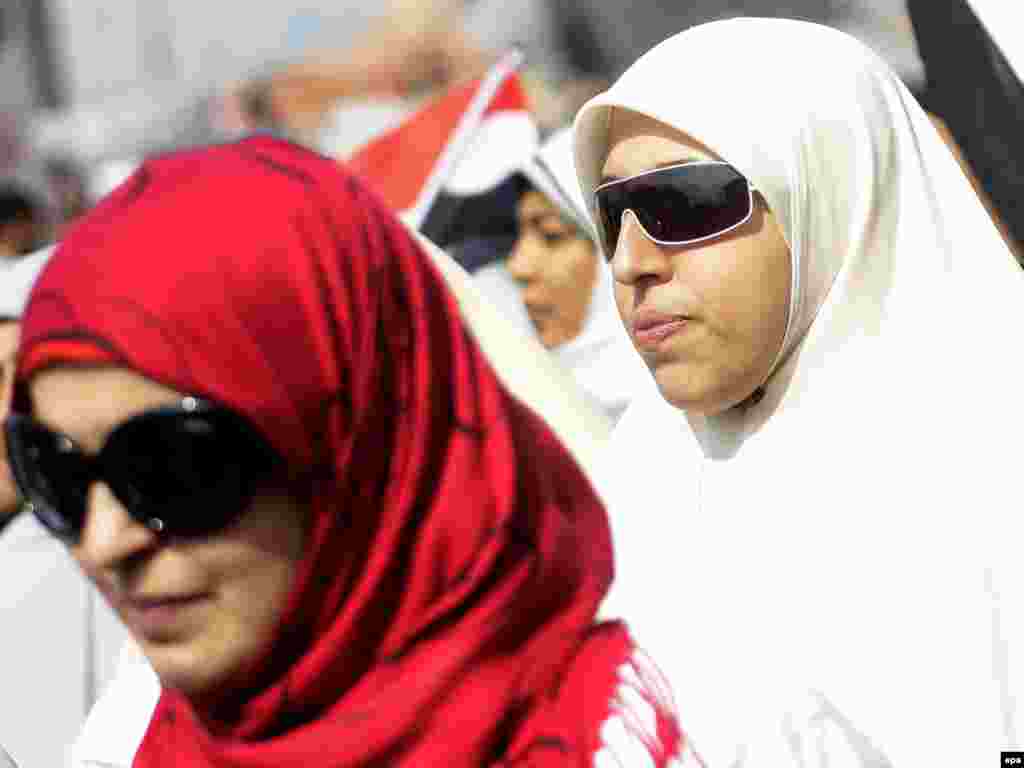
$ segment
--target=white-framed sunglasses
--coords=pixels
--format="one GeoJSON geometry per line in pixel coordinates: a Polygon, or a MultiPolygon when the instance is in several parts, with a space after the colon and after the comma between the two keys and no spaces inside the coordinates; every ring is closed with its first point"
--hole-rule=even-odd
{"type": "Polygon", "coordinates": [[[607,181],[596,188],[594,195],[599,238],[606,260],[612,260],[626,211],[632,211],[645,235],[652,241],[662,246],[679,246],[697,243],[721,236],[741,226],[750,219],[754,206],[753,194],[757,189],[737,169],[725,162],[709,160],[683,162],[646,171],[626,178],[607,181]]]}

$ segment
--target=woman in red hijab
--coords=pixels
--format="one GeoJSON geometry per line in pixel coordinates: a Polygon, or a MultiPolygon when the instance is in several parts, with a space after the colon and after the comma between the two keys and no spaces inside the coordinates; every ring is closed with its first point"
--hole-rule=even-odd
{"type": "Polygon", "coordinates": [[[71,230],[33,291],[24,319],[14,406],[6,428],[15,475],[35,514],[61,539],[122,617],[159,677],[163,692],[133,765],[139,768],[264,768],[376,766],[591,766],[633,749],[653,766],[667,766],[687,752],[667,696],[619,623],[596,624],[595,613],[612,577],[611,545],[604,510],[584,476],[545,424],[507,393],[461,321],[454,299],[416,241],[355,178],[332,162],[281,140],[259,137],[151,160],[71,230]]]}

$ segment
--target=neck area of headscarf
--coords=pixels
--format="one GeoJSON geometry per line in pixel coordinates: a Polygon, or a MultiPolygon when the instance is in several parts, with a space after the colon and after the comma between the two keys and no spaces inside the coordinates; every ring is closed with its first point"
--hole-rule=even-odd
{"type": "MultiPolygon", "coordinates": [[[[349,173],[331,161],[270,136],[151,159],[72,229],[34,290],[25,315],[15,399],[24,408],[27,379],[39,365],[61,362],[42,352],[76,340],[103,350],[120,364],[176,389],[213,400],[244,414],[309,482],[314,525],[275,640],[253,667],[251,690],[203,724],[185,698],[165,690],[134,765],[200,768],[296,768],[323,754],[335,767],[377,764],[479,766],[541,748],[579,756],[590,748],[588,722],[596,733],[601,721],[588,696],[562,691],[565,672],[592,635],[596,610],[612,576],[610,535],[603,507],[579,468],[543,421],[508,395],[461,320],[454,298],[409,232],[349,173]]],[[[629,643],[608,643],[606,631],[594,668],[617,669],[629,643]]]]}

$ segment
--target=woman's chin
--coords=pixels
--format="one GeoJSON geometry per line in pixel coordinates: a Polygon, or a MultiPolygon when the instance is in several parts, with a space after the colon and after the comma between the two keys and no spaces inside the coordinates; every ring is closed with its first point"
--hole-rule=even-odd
{"type": "Polygon", "coordinates": [[[725,395],[720,387],[712,386],[707,382],[700,380],[688,366],[679,363],[654,367],[652,373],[656,384],[663,398],[671,405],[690,414],[702,416],[715,416],[729,409],[735,403],[725,395]]]}
{"type": "Polygon", "coordinates": [[[178,692],[190,700],[199,701],[209,697],[211,692],[224,685],[229,677],[225,666],[215,655],[205,653],[189,644],[159,644],[145,641],[136,637],[146,657],[164,688],[178,692]]]}

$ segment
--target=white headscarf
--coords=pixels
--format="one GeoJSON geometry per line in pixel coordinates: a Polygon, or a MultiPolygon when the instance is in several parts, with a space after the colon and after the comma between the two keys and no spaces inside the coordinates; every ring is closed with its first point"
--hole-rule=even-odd
{"type": "Polygon", "coordinates": [[[686,132],[741,170],[764,195],[792,251],[792,302],[782,350],[760,403],[706,420],[674,409],[655,392],[637,398],[614,431],[603,472],[616,541],[617,579],[605,610],[628,617],[639,641],[659,660],[676,690],[683,725],[711,767],[980,766],[1024,738],[1024,596],[1012,546],[1020,542],[1019,440],[1024,431],[1021,336],[1024,332],[1024,277],[929,118],[883,62],[851,37],[825,27],[787,20],[737,19],[697,27],[666,40],[639,59],[610,90],[585,105],[576,120],[576,164],[586,199],[590,200],[608,152],[607,128],[612,107],[630,109],[686,132]]]}
{"type": "MultiPolygon", "coordinates": [[[[645,366],[632,346],[619,318],[613,297],[611,270],[600,262],[582,330],[574,338],[550,350],[562,367],[571,372],[582,389],[613,421],[618,419],[638,390],[645,388],[648,378],[645,366]]],[[[542,193],[592,241],[596,241],[575,173],[572,151],[572,130],[565,128],[551,136],[522,166],[521,171],[533,187],[542,193]]],[[[530,321],[522,302],[522,290],[502,262],[477,271],[476,280],[482,291],[521,329],[535,337],[537,331],[530,321]]]]}

